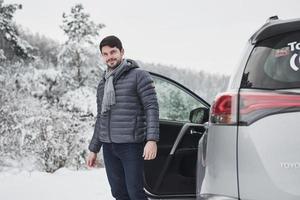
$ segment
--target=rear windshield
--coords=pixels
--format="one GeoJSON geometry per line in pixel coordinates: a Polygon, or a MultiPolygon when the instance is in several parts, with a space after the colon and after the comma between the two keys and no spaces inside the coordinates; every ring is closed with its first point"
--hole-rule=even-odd
{"type": "Polygon", "coordinates": [[[259,43],[254,49],[248,61],[245,71],[243,75],[242,83],[241,87],[244,88],[272,89],[281,89],[300,88],[300,32],[291,32],[286,34],[281,35],[267,39],[259,43]]]}

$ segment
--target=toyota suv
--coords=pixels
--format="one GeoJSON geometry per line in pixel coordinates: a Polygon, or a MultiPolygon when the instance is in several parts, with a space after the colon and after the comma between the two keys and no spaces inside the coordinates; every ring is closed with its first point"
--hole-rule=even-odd
{"type": "Polygon", "coordinates": [[[165,77],[152,73],[159,100],[160,108],[164,108],[160,113],[160,139],[157,158],[151,161],[145,161],[145,191],[150,199],[186,199],[209,200],[272,200],[276,199],[285,200],[300,200],[300,39],[300,19],[292,20],[279,20],[277,16],[273,16],[249,39],[245,51],[236,71],[232,76],[227,91],[218,95],[211,106],[202,99],[185,87],[165,77]]]}
{"type": "Polygon", "coordinates": [[[198,179],[197,190],[197,199],[228,200],[232,199],[263,200],[293,200],[300,199],[300,65],[300,19],[292,20],[280,20],[275,16],[269,19],[250,39],[242,59],[236,72],[231,78],[227,92],[218,95],[211,108],[208,130],[200,144],[198,163],[198,175],[204,178],[198,179]]]}

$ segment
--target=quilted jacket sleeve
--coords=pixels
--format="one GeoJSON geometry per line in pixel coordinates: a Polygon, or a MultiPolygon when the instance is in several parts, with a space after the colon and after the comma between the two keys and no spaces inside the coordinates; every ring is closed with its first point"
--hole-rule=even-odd
{"type": "Polygon", "coordinates": [[[147,129],[147,133],[146,140],[149,141],[149,140],[158,141],[159,139],[159,108],[154,83],[149,73],[145,71],[141,70],[137,73],[137,91],[142,104],[145,112],[146,117],[147,129]]]}
{"type": "MultiPolygon", "coordinates": [[[[97,114],[96,121],[94,129],[94,132],[88,148],[92,152],[97,153],[99,152],[102,145],[101,141],[99,139],[98,135],[98,131],[100,131],[100,121],[101,105],[99,99],[99,90],[98,88],[97,90],[97,114]]],[[[99,88],[99,86],[97,87],[99,88]]]]}

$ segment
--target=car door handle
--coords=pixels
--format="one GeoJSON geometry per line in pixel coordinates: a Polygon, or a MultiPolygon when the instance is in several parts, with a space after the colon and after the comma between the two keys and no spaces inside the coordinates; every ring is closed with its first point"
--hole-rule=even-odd
{"type": "Polygon", "coordinates": [[[204,133],[202,132],[193,130],[192,128],[190,131],[191,136],[192,135],[196,134],[200,134],[200,135],[204,133]]]}
{"type": "Polygon", "coordinates": [[[204,125],[202,124],[187,123],[185,124],[184,124],[179,133],[171,150],[170,155],[174,155],[174,154],[176,150],[184,135],[185,134],[190,134],[187,132],[188,128],[189,128],[193,126],[196,127],[204,127],[204,125]]]}

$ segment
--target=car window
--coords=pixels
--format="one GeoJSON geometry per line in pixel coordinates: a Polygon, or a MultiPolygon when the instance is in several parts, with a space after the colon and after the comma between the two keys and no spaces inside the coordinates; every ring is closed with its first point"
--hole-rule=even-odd
{"type": "Polygon", "coordinates": [[[156,90],[159,106],[159,117],[164,120],[179,121],[189,122],[189,116],[191,111],[196,108],[203,107],[207,107],[198,100],[178,86],[171,82],[159,77],[153,76],[153,78],[156,90]]]}
{"type": "Polygon", "coordinates": [[[241,87],[244,88],[274,89],[279,89],[300,88],[300,32],[292,32],[285,34],[267,39],[259,43],[253,50],[249,59],[243,75],[242,83],[241,87]]]}

